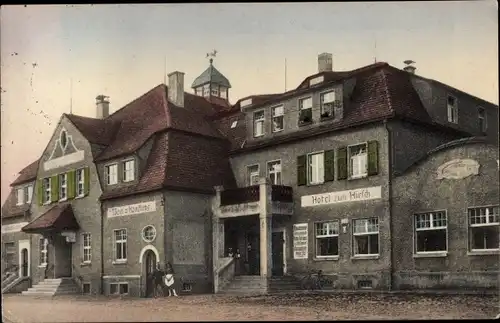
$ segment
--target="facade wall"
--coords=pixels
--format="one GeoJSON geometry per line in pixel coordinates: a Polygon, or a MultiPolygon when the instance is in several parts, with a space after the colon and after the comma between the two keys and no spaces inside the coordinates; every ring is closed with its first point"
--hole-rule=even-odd
{"type": "Polygon", "coordinates": [[[372,280],[373,287],[383,289],[388,287],[390,283],[390,259],[391,242],[389,226],[388,193],[388,148],[387,131],[381,124],[368,127],[354,129],[348,132],[340,132],[295,143],[286,144],[232,157],[231,162],[236,178],[239,187],[247,186],[246,177],[246,166],[258,163],[260,167],[260,176],[266,176],[266,161],[281,159],[282,169],[282,184],[293,188],[294,199],[295,203],[293,216],[288,220],[281,220],[286,230],[286,247],[287,269],[289,273],[304,273],[310,270],[321,270],[335,280],[335,288],[351,288],[357,285],[358,280],[372,280]],[[334,181],[318,185],[297,186],[297,157],[312,152],[332,149],[364,142],[376,139],[379,144],[378,157],[379,174],[360,179],[346,180],[338,180],[336,173],[334,181]],[[379,223],[379,256],[373,257],[353,257],[352,220],[370,217],[378,217],[379,223]],[[339,239],[339,256],[329,259],[320,259],[315,256],[315,238],[314,225],[315,221],[336,220],[348,219],[348,225],[346,233],[340,232],[339,239]],[[341,203],[308,207],[301,207],[301,196],[371,187],[381,186],[381,199],[341,203]],[[293,259],[293,224],[308,223],[308,259],[293,259]]]}
{"type": "MultiPolygon", "coordinates": [[[[23,216],[17,216],[15,217],[2,218],[2,255],[1,268],[2,274],[8,265],[21,265],[21,256],[20,241],[24,241],[29,243],[31,236],[21,231],[18,228],[27,224],[29,220],[23,216]],[[7,263],[6,244],[13,244],[12,249],[15,255],[9,256],[14,258],[9,259],[9,263],[7,263]],[[10,227],[10,231],[5,231],[5,230],[10,227]]],[[[29,254],[32,251],[28,250],[29,254]]]]}
{"type": "Polygon", "coordinates": [[[164,193],[166,209],[165,226],[169,233],[165,240],[165,259],[172,264],[177,278],[179,282],[179,289],[182,289],[181,280],[191,285],[191,293],[212,292],[212,282],[211,273],[212,263],[211,254],[212,250],[211,245],[212,241],[211,228],[211,215],[210,208],[212,196],[208,195],[183,192],[168,191],[164,193]]]}
{"type": "Polygon", "coordinates": [[[471,232],[469,227],[468,208],[495,205],[499,205],[498,147],[481,144],[469,144],[449,148],[435,153],[423,162],[413,167],[407,173],[393,179],[393,215],[395,288],[403,289],[424,288],[493,288],[498,289],[498,276],[499,272],[498,251],[472,252],[470,246],[471,232]],[[416,253],[414,213],[437,211],[446,210],[447,222],[447,252],[423,255],[416,253]],[[455,159],[474,159],[480,164],[479,174],[460,179],[437,179],[437,170],[440,165],[455,159]]]}
{"type": "Polygon", "coordinates": [[[109,284],[113,282],[129,283],[129,296],[142,296],[145,291],[145,271],[144,254],[146,250],[152,250],[158,254],[158,260],[163,268],[165,263],[164,256],[164,244],[165,230],[164,221],[165,209],[162,194],[158,192],[103,201],[103,216],[104,220],[103,233],[103,245],[105,294],[109,294],[109,284]],[[115,230],[126,229],[126,259],[122,261],[117,260],[115,237],[115,230]],[[143,238],[143,231],[145,227],[150,225],[154,226],[156,233],[154,240],[149,242],[143,238]]]}
{"type": "MultiPolygon", "coordinates": [[[[81,198],[75,198],[71,200],[74,215],[80,226],[80,231],[76,233],[76,242],[72,244],[73,276],[83,276],[86,281],[91,282],[92,293],[98,293],[100,289],[100,282],[101,262],[99,250],[101,233],[100,224],[101,212],[99,198],[102,193],[96,168],[93,162],[92,146],[87,141],[68,119],[62,117],[54,132],[52,137],[42,155],[37,175],[37,179],[45,178],[84,167],[88,167],[89,181],[89,194],[81,198]],[[46,170],[43,164],[52,158],[60,157],[63,155],[59,144],[61,129],[66,129],[68,141],[68,148],[67,153],[78,151],[83,151],[83,159],[72,163],[61,163],[59,167],[46,170]],[[84,231],[91,234],[92,254],[91,265],[82,265],[82,246],[81,235],[84,231]]],[[[39,205],[39,191],[36,185],[33,196],[33,202],[31,206],[32,220],[42,215],[59,202],[55,201],[47,205],[39,205]]],[[[32,252],[32,272],[33,284],[40,282],[44,276],[45,268],[38,267],[39,262],[39,252],[36,248],[37,252],[32,252]]],[[[32,246],[38,248],[40,235],[32,234],[31,238],[32,246]]],[[[49,248],[49,257],[54,255],[52,244],[49,248]]]]}

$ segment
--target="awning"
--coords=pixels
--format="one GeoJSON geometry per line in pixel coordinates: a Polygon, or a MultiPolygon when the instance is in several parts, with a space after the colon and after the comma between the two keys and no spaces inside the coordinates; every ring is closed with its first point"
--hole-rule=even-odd
{"type": "Polygon", "coordinates": [[[71,204],[68,203],[55,206],[25,226],[21,229],[23,232],[30,233],[38,233],[50,231],[62,232],[63,231],[75,231],[79,229],[78,223],[74,215],[71,204]]]}

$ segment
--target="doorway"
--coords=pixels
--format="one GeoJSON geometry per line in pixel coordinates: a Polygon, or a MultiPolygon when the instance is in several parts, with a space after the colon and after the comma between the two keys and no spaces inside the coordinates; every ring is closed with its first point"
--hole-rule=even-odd
{"type": "Polygon", "coordinates": [[[272,233],[272,276],[283,276],[284,274],[284,231],[277,231],[272,233]]]}
{"type": "Polygon", "coordinates": [[[21,252],[21,275],[22,277],[26,277],[29,276],[29,268],[28,251],[25,247],[21,252]]]}
{"type": "Polygon", "coordinates": [[[145,258],[144,264],[145,268],[144,272],[146,276],[146,297],[153,297],[154,295],[155,282],[154,280],[153,273],[157,265],[156,262],[156,256],[152,250],[147,250],[144,256],[145,258]]]}

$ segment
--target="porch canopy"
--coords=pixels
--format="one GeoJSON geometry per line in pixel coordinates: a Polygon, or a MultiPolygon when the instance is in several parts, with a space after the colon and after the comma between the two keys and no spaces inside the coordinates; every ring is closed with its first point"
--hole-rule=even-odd
{"type": "Polygon", "coordinates": [[[67,203],[67,204],[56,205],[45,213],[40,216],[22,228],[21,230],[26,233],[40,233],[50,231],[60,232],[67,231],[76,231],[79,229],[79,225],[74,215],[71,204],[67,203]]]}

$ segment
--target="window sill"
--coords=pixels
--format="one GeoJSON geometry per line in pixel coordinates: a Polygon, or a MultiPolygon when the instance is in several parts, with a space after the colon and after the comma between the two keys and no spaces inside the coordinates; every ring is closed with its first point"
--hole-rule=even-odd
{"type": "Polygon", "coordinates": [[[253,138],[260,138],[264,136],[264,134],[259,135],[255,135],[254,133],[253,138]]]}
{"type": "Polygon", "coordinates": [[[91,262],[82,262],[80,265],[80,267],[90,267],[91,266],[91,262]]]}
{"type": "Polygon", "coordinates": [[[320,121],[322,121],[333,120],[334,118],[333,114],[332,116],[324,116],[320,117],[320,121]]]}
{"type": "Polygon", "coordinates": [[[307,183],[307,186],[316,186],[324,184],[324,182],[318,182],[314,183],[307,183]]]}
{"type": "Polygon", "coordinates": [[[368,174],[362,174],[364,175],[360,175],[352,176],[348,177],[348,180],[354,180],[366,178],[368,177],[368,174]]]}
{"type": "Polygon", "coordinates": [[[272,130],[272,132],[273,134],[282,132],[285,130],[283,129],[279,129],[277,130],[272,130]]]}
{"type": "Polygon", "coordinates": [[[51,201],[47,201],[49,202],[45,202],[41,205],[43,206],[46,206],[51,204],[53,202],[51,201]]]}
{"type": "Polygon", "coordinates": [[[84,193],[83,195],[79,195],[74,198],[75,199],[80,199],[85,197],[84,193]]]}
{"type": "Polygon", "coordinates": [[[107,183],[107,186],[114,186],[118,184],[118,182],[114,183],[107,183]]]}
{"type": "Polygon", "coordinates": [[[310,125],[314,122],[312,121],[306,121],[308,122],[304,121],[300,121],[298,124],[299,127],[304,126],[310,125]]]}
{"type": "Polygon", "coordinates": [[[427,253],[418,253],[413,255],[413,258],[430,258],[443,257],[447,257],[447,252],[431,252],[427,253]]]}
{"type": "Polygon", "coordinates": [[[65,198],[58,200],[58,202],[64,202],[68,200],[68,198],[65,198]]]}
{"type": "Polygon", "coordinates": [[[115,265],[125,265],[127,264],[127,260],[115,260],[117,261],[113,261],[112,264],[115,265]]]}
{"type": "Polygon", "coordinates": [[[123,180],[123,183],[130,183],[135,181],[135,177],[134,179],[127,180],[123,180]]]}
{"type": "Polygon", "coordinates": [[[337,261],[339,260],[339,256],[326,256],[320,257],[322,256],[318,257],[318,256],[313,258],[314,261],[337,261]]]}
{"type": "Polygon", "coordinates": [[[37,266],[39,267],[37,268],[46,268],[47,266],[47,264],[42,264],[37,266]]]}
{"type": "Polygon", "coordinates": [[[468,251],[467,254],[469,256],[475,256],[494,255],[499,255],[500,253],[500,249],[492,249],[488,250],[478,250],[468,251]]]}
{"type": "Polygon", "coordinates": [[[351,256],[351,260],[372,260],[379,259],[379,255],[377,254],[375,255],[359,255],[351,256]]]}

